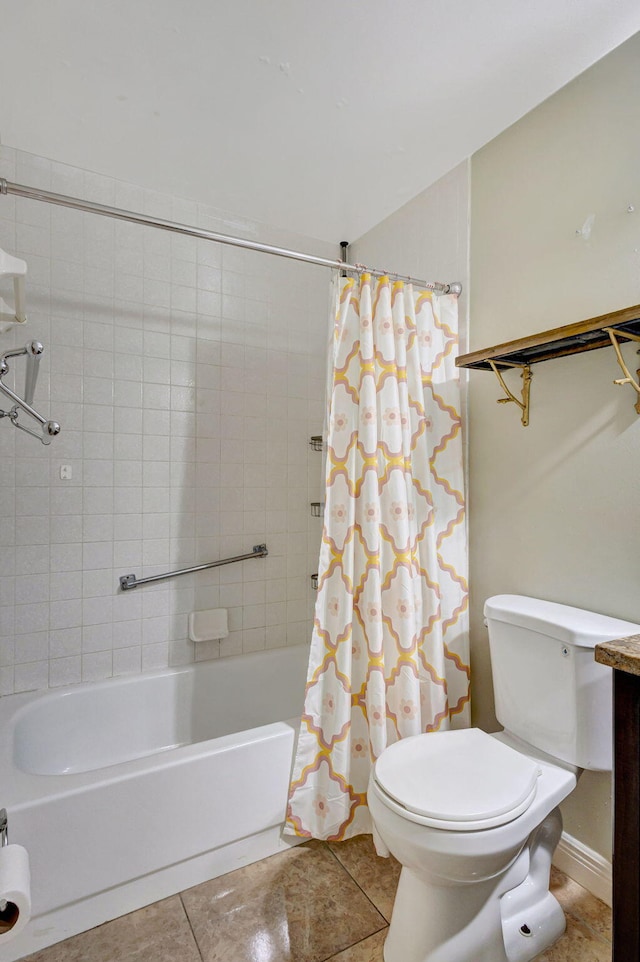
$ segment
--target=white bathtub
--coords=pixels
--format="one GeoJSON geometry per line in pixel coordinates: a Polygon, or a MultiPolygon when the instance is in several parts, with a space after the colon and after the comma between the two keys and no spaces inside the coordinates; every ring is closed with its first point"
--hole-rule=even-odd
{"type": "Polygon", "coordinates": [[[297,841],[281,837],[295,736],[303,699],[308,646],[302,645],[65,689],[0,698],[0,806],[8,809],[10,842],[22,843],[29,851],[32,881],[32,920],[25,931],[0,947],[0,962],[8,962],[146,904],[279,851],[297,841]]]}

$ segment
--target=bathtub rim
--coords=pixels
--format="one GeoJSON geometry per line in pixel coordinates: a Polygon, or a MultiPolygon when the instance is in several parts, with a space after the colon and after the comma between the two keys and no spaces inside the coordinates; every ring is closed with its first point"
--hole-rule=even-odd
{"type": "Polygon", "coordinates": [[[215,670],[215,666],[227,662],[231,667],[258,656],[272,656],[277,652],[282,659],[288,653],[309,648],[307,644],[289,646],[177,666],[52,689],[44,689],[3,696],[0,700],[0,771],[4,772],[2,799],[2,806],[15,811],[26,809],[37,804],[45,797],[56,798],[82,791],[89,786],[97,786],[117,780],[127,780],[161,765],[172,768],[196,758],[227,751],[252,742],[266,740],[285,734],[292,728],[297,735],[301,717],[295,716],[197,742],[179,745],[88,771],[56,774],[27,772],[17,766],[14,757],[14,735],[16,725],[33,704],[46,700],[57,701],[80,691],[107,689],[116,686],[130,685],[155,679],[215,670]]]}

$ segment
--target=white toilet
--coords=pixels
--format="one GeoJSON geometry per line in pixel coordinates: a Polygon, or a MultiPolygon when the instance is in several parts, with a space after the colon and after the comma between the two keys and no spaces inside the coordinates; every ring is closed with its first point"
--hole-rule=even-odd
{"type": "Polygon", "coordinates": [[[530,962],[565,932],[564,912],[549,891],[549,866],[563,827],[558,805],[574,788],[581,769],[611,770],[612,691],[611,670],[594,662],[593,647],[599,642],[640,632],[637,625],[574,608],[521,596],[503,595],[490,598],[484,607],[488,626],[497,717],[506,731],[490,735],[476,729],[417,735],[392,744],[376,761],[369,784],[368,800],[378,844],[388,849],[402,865],[389,933],[384,948],[384,962],[530,962]]]}

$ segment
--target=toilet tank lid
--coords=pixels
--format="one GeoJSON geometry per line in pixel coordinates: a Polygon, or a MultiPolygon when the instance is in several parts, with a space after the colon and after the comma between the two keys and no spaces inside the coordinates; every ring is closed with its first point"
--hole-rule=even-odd
{"type": "Polygon", "coordinates": [[[485,602],[484,613],[486,618],[531,630],[576,647],[593,648],[601,642],[640,633],[640,625],[582,609],[520,595],[505,594],[491,597],[485,602]]]}

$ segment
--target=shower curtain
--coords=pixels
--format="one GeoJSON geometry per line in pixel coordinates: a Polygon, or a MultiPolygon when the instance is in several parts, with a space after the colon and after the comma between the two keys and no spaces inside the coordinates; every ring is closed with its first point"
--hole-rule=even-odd
{"type": "Polygon", "coordinates": [[[328,404],[325,518],[318,573],[318,589],[303,716],[290,788],[286,831],[300,836],[339,840],[372,830],[365,796],[372,763],[388,745],[405,736],[469,725],[467,566],[459,383],[453,355],[457,342],[457,298],[453,295],[436,296],[398,281],[363,274],[359,280],[334,277],[332,284],[332,334],[328,404]]]}

